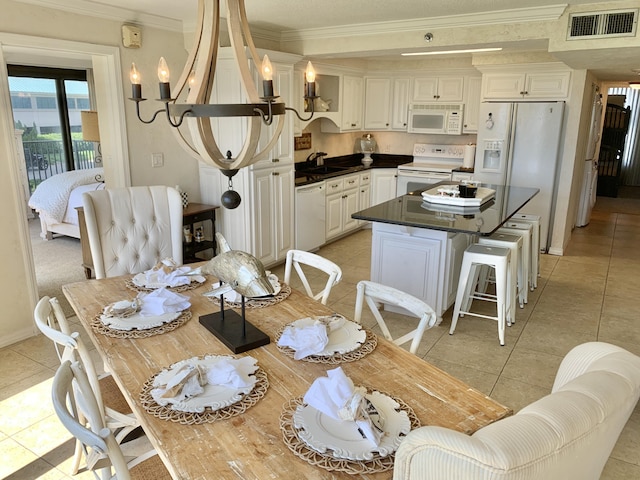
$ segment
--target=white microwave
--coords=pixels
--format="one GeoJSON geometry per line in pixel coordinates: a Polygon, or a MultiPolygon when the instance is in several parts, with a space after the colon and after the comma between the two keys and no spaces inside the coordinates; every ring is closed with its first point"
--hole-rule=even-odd
{"type": "Polygon", "coordinates": [[[464,104],[430,103],[411,103],[409,106],[408,116],[409,118],[408,133],[434,134],[457,135],[462,135],[464,104]]]}

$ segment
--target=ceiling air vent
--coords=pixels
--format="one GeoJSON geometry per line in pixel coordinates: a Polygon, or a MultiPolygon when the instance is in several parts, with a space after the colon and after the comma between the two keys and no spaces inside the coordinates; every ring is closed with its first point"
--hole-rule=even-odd
{"type": "Polygon", "coordinates": [[[570,17],[568,39],[600,38],[607,37],[635,36],[637,23],[638,9],[624,10],[611,11],[604,13],[595,13],[573,14],[570,17]]]}

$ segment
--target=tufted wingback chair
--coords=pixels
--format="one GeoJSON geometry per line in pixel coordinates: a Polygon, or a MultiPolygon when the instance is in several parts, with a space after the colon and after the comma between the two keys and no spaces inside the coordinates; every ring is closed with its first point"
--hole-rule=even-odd
{"type": "Polygon", "coordinates": [[[174,188],[163,186],[139,186],[133,187],[92,191],[83,194],[83,205],[90,248],[97,279],[132,273],[140,273],[152,267],[160,260],[170,257],[178,264],[182,264],[182,229],[183,209],[180,195],[174,188]]]}
{"type": "Polygon", "coordinates": [[[482,428],[470,436],[444,428],[432,426],[422,427],[411,432],[402,442],[396,454],[393,479],[472,480],[535,480],[598,479],[621,432],[638,401],[640,394],[640,358],[616,346],[600,342],[590,342],[578,346],[569,352],[560,365],[551,394],[531,404],[514,415],[482,428]]]}

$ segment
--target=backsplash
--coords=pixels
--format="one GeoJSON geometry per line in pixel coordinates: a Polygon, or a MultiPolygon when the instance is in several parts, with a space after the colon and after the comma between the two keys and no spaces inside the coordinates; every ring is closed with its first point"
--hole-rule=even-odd
{"type": "Polygon", "coordinates": [[[428,143],[460,145],[471,143],[476,143],[476,135],[429,135],[411,134],[403,132],[379,131],[362,131],[347,133],[325,133],[320,131],[320,118],[309,124],[302,132],[311,133],[311,149],[297,150],[294,157],[296,163],[304,161],[311,154],[317,151],[327,152],[327,158],[348,155],[359,152],[359,141],[363,134],[371,133],[377,144],[376,152],[380,153],[400,155],[412,155],[414,143],[428,143]]]}

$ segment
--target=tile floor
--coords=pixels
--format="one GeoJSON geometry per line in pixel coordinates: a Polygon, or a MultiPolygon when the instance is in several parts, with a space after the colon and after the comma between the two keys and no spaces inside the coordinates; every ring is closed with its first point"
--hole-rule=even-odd
{"type": "MultiPolygon", "coordinates": [[[[418,355],[517,411],[524,406],[549,393],[558,365],[563,357],[572,347],[585,341],[600,340],[617,344],[640,355],[640,327],[635,309],[640,283],[640,250],[637,243],[640,233],[640,215],[596,211],[589,226],[575,231],[565,257],[542,255],[541,277],[525,308],[517,311],[517,323],[507,330],[505,347],[499,347],[495,322],[471,317],[461,318],[454,336],[447,335],[452,313],[446,312],[442,324],[426,332],[418,355]]],[[[74,442],[58,422],[50,404],[49,391],[57,360],[49,341],[38,336],[0,350],[0,477],[10,479],[37,479],[90,478],[87,473],[72,477],[67,476],[74,442]]],[[[356,282],[369,277],[371,230],[364,230],[323,248],[319,253],[339,264],[343,270],[343,281],[330,293],[329,306],[347,316],[352,317],[356,282]]],[[[640,406],[627,424],[605,468],[603,479],[623,479],[640,478],[640,406]]],[[[391,315],[392,333],[402,331],[402,316],[391,315]]],[[[368,328],[374,324],[371,316],[362,320],[368,328]]],[[[283,267],[273,269],[282,279],[283,267]]]]}

